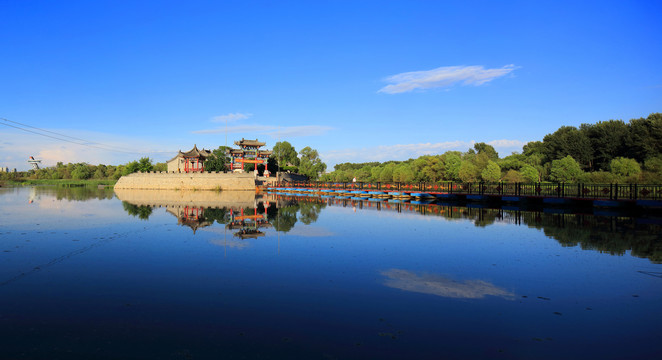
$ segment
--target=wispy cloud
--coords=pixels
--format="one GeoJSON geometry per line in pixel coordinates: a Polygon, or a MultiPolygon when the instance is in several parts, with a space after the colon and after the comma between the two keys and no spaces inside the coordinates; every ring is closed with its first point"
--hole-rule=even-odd
{"type": "Polygon", "coordinates": [[[434,295],[451,298],[478,299],[483,298],[488,295],[511,300],[515,298],[515,294],[483,280],[468,280],[461,282],[443,276],[432,274],[426,274],[418,275],[410,271],[401,269],[391,269],[380,273],[387,278],[383,285],[401,290],[434,295]]]}
{"type": "Polygon", "coordinates": [[[336,150],[325,152],[321,155],[324,160],[333,163],[339,163],[347,161],[360,162],[378,161],[380,162],[392,160],[406,160],[410,158],[416,158],[424,155],[439,154],[451,150],[465,151],[473,146],[473,142],[457,141],[451,142],[406,144],[388,145],[368,148],[344,149],[336,150]]]}
{"type": "Polygon", "coordinates": [[[381,88],[378,92],[393,94],[408,92],[416,90],[425,90],[437,88],[449,87],[457,83],[464,85],[472,85],[476,86],[481,85],[512,72],[516,67],[511,64],[500,68],[486,69],[482,66],[454,66],[442,67],[431,70],[407,72],[394,75],[388,77],[384,80],[391,84],[381,88]]]}
{"type": "Polygon", "coordinates": [[[247,119],[253,116],[253,114],[247,113],[248,114],[238,113],[229,113],[229,114],[217,116],[213,117],[211,121],[214,122],[233,122],[239,120],[247,119]]]}
{"type": "Polygon", "coordinates": [[[5,130],[0,128],[0,138],[12,140],[0,145],[2,156],[0,163],[2,167],[16,168],[20,171],[30,168],[27,160],[30,155],[42,160],[42,166],[54,166],[57,162],[72,163],[84,162],[92,164],[107,164],[118,165],[145,156],[162,161],[176,153],[176,147],[168,149],[167,144],[151,141],[145,138],[86,131],[76,131],[68,129],[53,129],[59,132],[90,140],[92,146],[87,146],[45,138],[35,134],[26,134],[13,130],[5,130]]]}
{"type": "Polygon", "coordinates": [[[496,148],[522,148],[527,142],[522,141],[518,140],[511,140],[504,139],[500,140],[493,140],[486,143],[496,148]]]}
{"type": "Polygon", "coordinates": [[[254,124],[255,125],[246,125],[223,127],[211,129],[196,130],[191,133],[196,134],[208,134],[229,133],[240,133],[263,134],[276,138],[282,137],[287,138],[313,136],[317,136],[322,135],[333,129],[333,127],[312,125],[306,126],[301,126],[279,127],[275,126],[254,124]]]}
{"type": "Polygon", "coordinates": [[[261,125],[240,125],[234,126],[216,128],[212,129],[207,129],[192,131],[193,134],[210,134],[225,133],[226,131],[229,133],[264,133],[272,130],[277,128],[273,126],[261,125]]]}
{"type": "Polygon", "coordinates": [[[268,134],[275,138],[279,137],[288,138],[297,137],[312,136],[316,136],[323,135],[334,128],[327,126],[310,125],[308,126],[298,126],[284,127],[271,132],[268,134]]]}

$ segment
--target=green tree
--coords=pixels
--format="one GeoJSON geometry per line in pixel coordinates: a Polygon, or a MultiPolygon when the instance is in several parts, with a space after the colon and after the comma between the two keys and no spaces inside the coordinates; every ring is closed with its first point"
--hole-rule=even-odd
{"type": "Polygon", "coordinates": [[[540,175],[537,169],[530,165],[526,164],[520,168],[519,172],[521,175],[523,180],[521,181],[530,183],[539,182],[540,180],[540,175]]]}
{"type": "Polygon", "coordinates": [[[662,155],[657,155],[659,156],[648,158],[644,163],[644,168],[648,171],[653,173],[660,174],[662,175],[662,155]]]}
{"type": "Polygon", "coordinates": [[[99,166],[98,166],[94,173],[92,177],[96,179],[103,179],[107,176],[105,172],[106,171],[106,167],[105,165],[101,165],[99,166]]]}
{"type": "Polygon", "coordinates": [[[218,148],[212,151],[212,155],[205,161],[204,165],[206,171],[226,171],[226,156],[227,151],[226,150],[231,148],[224,146],[219,146],[218,148]]]}
{"type": "Polygon", "coordinates": [[[511,183],[515,183],[524,182],[524,178],[523,177],[518,170],[511,169],[506,172],[506,173],[503,178],[503,181],[511,183]]]}
{"type": "Polygon", "coordinates": [[[500,180],[501,176],[501,170],[499,166],[494,161],[490,160],[487,165],[485,169],[481,172],[481,177],[483,181],[488,182],[497,182],[500,180]]]}
{"type": "Polygon", "coordinates": [[[499,159],[497,151],[494,148],[494,147],[483,142],[479,142],[474,144],[474,148],[477,154],[485,154],[489,160],[495,160],[499,159]]]}
{"type": "Polygon", "coordinates": [[[462,162],[459,152],[446,152],[442,157],[444,164],[444,179],[453,181],[459,179],[459,172],[462,162]]]}
{"type": "Polygon", "coordinates": [[[612,173],[622,176],[627,177],[640,174],[641,172],[641,167],[637,160],[620,157],[613,159],[610,163],[610,169],[612,173]]]}
{"type": "Polygon", "coordinates": [[[294,166],[298,166],[300,161],[297,153],[294,147],[287,141],[277,142],[272,149],[272,153],[271,157],[275,159],[280,169],[288,164],[288,163],[294,166]]]}
{"type": "Polygon", "coordinates": [[[577,128],[569,126],[563,126],[553,133],[546,135],[543,139],[547,159],[551,160],[555,160],[570,156],[574,158],[583,168],[591,168],[593,157],[593,151],[590,140],[584,132],[580,132],[577,128]]]}
{"type": "Polygon", "coordinates": [[[393,180],[393,172],[394,164],[389,164],[383,168],[381,172],[379,177],[379,181],[384,182],[392,182],[393,180]]]}
{"type": "Polygon", "coordinates": [[[645,119],[643,118],[630,120],[628,127],[628,135],[625,141],[625,148],[628,150],[622,154],[622,156],[634,159],[641,163],[651,156],[656,156],[662,154],[662,113],[655,113],[650,115],[645,119]]]}
{"type": "Polygon", "coordinates": [[[126,164],[125,164],[122,170],[122,175],[128,175],[133,173],[139,171],[139,163],[136,161],[132,161],[126,164]]]}
{"type": "Polygon", "coordinates": [[[300,154],[299,165],[299,172],[304,175],[308,176],[310,179],[315,180],[319,178],[319,174],[325,171],[326,167],[326,164],[322,162],[317,151],[309,147],[306,147],[301,150],[300,154]]]}
{"type": "Polygon", "coordinates": [[[478,179],[479,172],[475,165],[470,161],[462,161],[458,174],[459,178],[462,182],[476,182],[478,179]]]}
{"type": "Polygon", "coordinates": [[[580,180],[583,176],[583,172],[575,159],[569,155],[561,159],[552,161],[550,172],[550,180],[558,182],[575,182],[580,180]]]}
{"type": "Polygon", "coordinates": [[[611,120],[603,122],[599,122],[595,124],[582,124],[579,129],[586,134],[590,141],[593,152],[593,165],[592,170],[607,170],[612,159],[622,154],[624,149],[626,139],[628,135],[628,126],[621,120],[611,120]]]}
{"type": "Polygon", "coordinates": [[[393,180],[397,182],[414,182],[414,172],[411,165],[408,163],[402,163],[395,166],[393,170],[393,180]]]}
{"type": "Polygon", "coordinates": [[[163,162],[160,162],[153,165],[153,171],[162,172],[168,171],[167,170],[167,163],[163,162]]]}
{"type": "Polygon", "coordinates": [[[143,157],[139,159],[138,164],[138,171],[143,172],[148,172],[153,170],[153,166],[152,161],[149,157],[143,157]]]}
{"type": "Polygon", "coordinates": [[[71,173],[72,179],[78,180],[82,180],[89,179],[92,175],[92,173],[90,169],[87,164],[83,163],[79,163],[81,164],[76,164],[72,172],[71,173]]]}

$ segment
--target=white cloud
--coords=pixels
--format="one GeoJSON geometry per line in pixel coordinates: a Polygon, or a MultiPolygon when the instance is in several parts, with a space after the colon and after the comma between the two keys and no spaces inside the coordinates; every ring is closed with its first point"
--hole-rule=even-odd
{"type": "Polygon", "coordinates": [[[213,129],[207,129],[192,131],[193,134],[210,134],[225,133],[227,130],[227,133],[263,133],[277,129],[277,127],[265,125],[241,125],[237,126],[222,127],[213,129]]]}
{"type": "Polygon", "coordinates": [[[322,135],[334,128],[325,126],[312,125],[307,126],[298,126],[284,127],[270,133],[268,134],[275,138],[281,137],[286,138],[298,137],[313,136],[317,136],[322,135]]]}
{"type": "Polygon", "coordinates": [[[520,149],[527,143],[519,140],[509,140],[504,139],[500,140],[494,140],[486,143],[496,148],[520,148],[520,149]]]}
{"type": "Polygon", "coordinates": [[[326,161],[331,163],[354,162],[365,162],[378,161],[380,162],[392,160],[406,160],[410,158],[416,158],[424,155],[439,154],[451,150],[465,151],[473,146],[473,142],[453,141],[453,142],[405,144],[388,145],[368,148],[344,149],[325,152],[320,156],[326,161]]]}
{"type": "Polygon", "coordinates": [[[167,144],[150,141],[144,138],[132,137],[97,132],[65,130],[54,130],[60,133],[66,133],[81,139],[87,139],[93,147],[59,141],[34,134],[25,133],[14,130],[0,130],[0,138],[9,140],[0,144],[0,151],[2,152],[1,167],[17,168],[20,172],[32,168],[27,162],[29,155],[42,160],[42,167],[53,166],[58,162],[69,163],[85,162],[92,164],[99,164],[116,165],[128,162],[144,156],[160,161],[173,156],[176,152],[176,147],[172,147],[168,150],[167,144]]]}
{"type": "Polygon", "coordinates": [[[248,114],[238,113],[229,113],[229,114],[217,116],[213,117],[211,121],[214,122],[233,122],[239,120],[247,119],[251,117],[252,117],[253,114],[247,113],[248,114]]]}
{"type": "Polygon", "coordinates": [[[406,72],[387,77],[385,81],[391,83],[377,91],[389,94],[394,94],[420,90],[448,87],[460,82],[464,85],[471,85],[478,86],[503,76],[513,71],[516,67],[511,64],[500,68],[490,69],[486,69],[482,66],[454,66],[442,67],[431,70],[421,71],[406,72]]]}
{"type": "Polygon", "coordinates": [[[223,127],[211,129],[207,129],[192,131],[193,134],[208,134],[229,133],[239,133],[262,134],[268,135],[274,138],[287,138],[311,136],[317,136],[322,135],[333,129],[333,127],[312,125],[306,126],[300,126],[280,127],[268,125],[256,125],[247,125],[223,127]]]}

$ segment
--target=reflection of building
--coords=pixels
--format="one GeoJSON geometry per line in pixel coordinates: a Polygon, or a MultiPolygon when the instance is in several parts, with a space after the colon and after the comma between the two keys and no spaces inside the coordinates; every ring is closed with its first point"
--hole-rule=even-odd
{"type": "Polygon", "coordinates": [[[187,173],[196,172],[204,172],[204,161],[208,158],[213,155],[211,151],[203,149],[199,150],[195,144],[193,149],[185,153],[180,150],[176,156],[167,162],[167,172],[183,172],[187,173]]]}
{"type": "Polygon", "coordinates": [[[246,215],[242,208],[239,215],[231,210],[230,215],[230,221],[226,224],[226,228],[233,230],[240,230],[233,235],[243,239],[250,238],[256,238],[260,236],[265,236],[264,232],[260,231],[259,228],[273,226],[267,221],[266,207],[264,214],[258,214],[255,207],[253,215],[246,215]]]}
{"type": "Polygon", "coordinates": [[[177,206],[173,207],[169,207],[165,210],[178,218],[178,224],[181,225],[190,227],[193,231],[195,233],[198,228],[206,227],[207,226],[212,225],[213,221],[206,220],[203,207],[185,206],[177,206]]]}
{"type": "Polygon", "coordinates": [[[268,157],[273,153],[270,151],[258,149],[266,144],[257,140],[247,140],[243,139],[240,141],[233,142],[241,148],[239,149],[227,149],[226,154],[230,157],[231,169],[234,171],[244,171],[244,163],[252,163],[256,166],[259,164],[265,164],[265,172],[268,173],[267,164],[268,157]]]}

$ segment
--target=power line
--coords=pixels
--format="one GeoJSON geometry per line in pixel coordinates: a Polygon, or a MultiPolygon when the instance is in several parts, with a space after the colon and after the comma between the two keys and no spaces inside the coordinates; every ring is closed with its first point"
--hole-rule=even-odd
{"type": "MultiPolygon", "coordinates": [[[[1,120],[22,126],[22,127],[17,126],[6,123],[0,123],[6,126],[18,129],[27,132],[57,140],[72,143],[78,145],[114,152],[133,154],[143,154],[146,152],[133,151],[122,149],[116,147],[95,142],[47,130],[39,128],[4,118],[0,118],[1,120]],[[24,128],[26,127],[32,129],[39,130],[35,131],[24,128]],[[41,132],[57,135],[55,136],[42,133],[41,132]],[[74,140],[67,140],[72,139],[74,140]]],[[[152,153],[167,153],[165,152],[149,152],[152,153]]]]}

